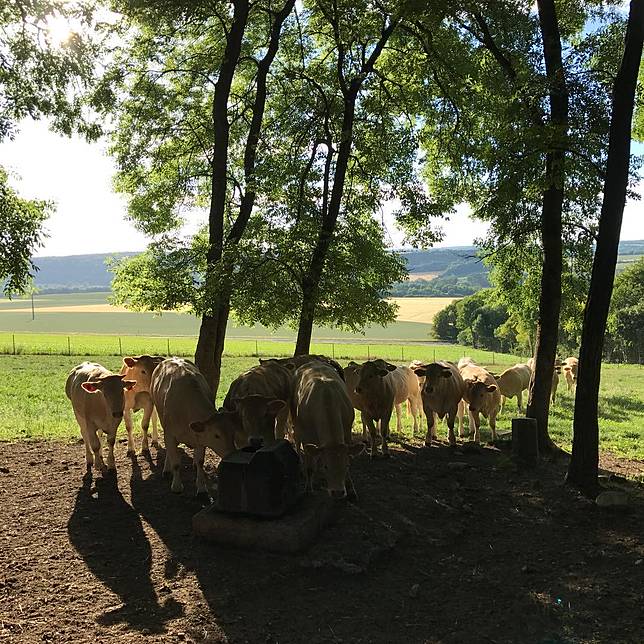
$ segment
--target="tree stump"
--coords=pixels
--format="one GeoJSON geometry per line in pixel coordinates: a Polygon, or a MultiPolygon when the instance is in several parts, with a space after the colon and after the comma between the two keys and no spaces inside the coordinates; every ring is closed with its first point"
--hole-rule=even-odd
{"type": "Polygon", "coordinates": [[[512,418],[512,450],[515,457],[519,461],[525,466],[532,467],[536,465],[539,457],[537,423],[536,419],[532,418],[512,418]]]}

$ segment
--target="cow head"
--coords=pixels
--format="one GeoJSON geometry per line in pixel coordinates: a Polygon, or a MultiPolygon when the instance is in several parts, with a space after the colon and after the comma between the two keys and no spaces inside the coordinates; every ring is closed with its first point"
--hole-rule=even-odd
{"type": "Polygon", "coordinates": [[[152,374],[157,365],[165,359],[161,356],[140,355],[142,356],[129,356],[123,358],[123,365],[122,374],[128,378],[136,380],[136,392],[150,392],[150,387],[152,374]]]}
{"type": "Polygon", "coordinates": [[[245,445],[252,436],[274,436],[276,416],[287,408],[287,402],[283,400],[258,394],[250,394],[245,396],[231,399],[241,420],[241,432],[236,435],[236,443],[240,446],[245,445]]]}
{"type": "Polygon", "coordinates": [[[125,375],[109,374],[81,383],[82,389],[88,393],[93,394],[102,393],[113,418],[119,421],[123,417],[124,401],[124,391],[132,389],[136,385],[136,380],[125,379],[125,375]]]}
{"type": "Polygon", "coordinates": [[[378,385],[381,378],[385,377],[388,373],[398,368],[394,365],[380,359],[365,362],[359,369],[359,379],[355,389],[356,394],[361,394],[366,392],[378,385]]]}
{"type": "Polygon", "coordinates": [[[484,407],[487,397],[498,389],[497,385],[493,384],[489,384],[489,385],[475,377],[474,379],[465,380],[465,384],[467,389],[469,400],[469,409],[474,412],[480,411],[484,407]]]}
{"type": "Polygon", "coordinates": [[[355,443],[348,446],[344,444],[340,445],[319,447],[313,444],[304,444],[304,453],[316,463],[317,468],[321,470],[326,480],[326,488],[331,498],[342,499],[347,496],[346,483],[349,467],[350,459],[360,454],[364,449],[364,443],[355,443]]]}
{"type": "Polygon", "coordinates": [[[197,435],[199,444],[214,450],[222,459],[235,449],[234,436],[240,425],[237,413],[221,409],[204,421],[194,421],[190,423],[189,427],[197,435]]]}
{"type": "Polygon", "coordinates": [[[425,376],[425,383],[422,391],[429,393],[434,393],[439,386],[442,379],[452,378],[452,372],[450,368],[439,363],[430,363],[432,364],[411,367],[412,369],[417,376],[421,377],[425,376]]]}

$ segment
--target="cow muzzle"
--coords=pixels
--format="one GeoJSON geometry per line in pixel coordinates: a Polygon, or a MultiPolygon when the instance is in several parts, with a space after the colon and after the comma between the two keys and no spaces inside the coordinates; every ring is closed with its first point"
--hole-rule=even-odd
{"type": "Polygon", "coordinates": [[[121,418],[123,417],[123,413],[122,411],[120,412],[116,411],[118,412],[112,412],[112,416],[115,418],[121,418]]]}
{"type": "Polygon", "coordinates": [[[346,498],[347,494],[346,495],[346,490],[328,490],[330,496],[335,500],[341,500],[345,498],[346,498]]]}

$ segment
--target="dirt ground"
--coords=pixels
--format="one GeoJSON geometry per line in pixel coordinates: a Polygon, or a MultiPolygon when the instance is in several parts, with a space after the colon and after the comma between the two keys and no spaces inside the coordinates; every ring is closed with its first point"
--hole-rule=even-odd
{"type": "MultiPolygon", "coordinates": [[[[159,469],[164,453],[152,451],[152,459],[127,459],[124,445],[118,445],[117,476],[84,480],[84,449],[79,443],[0,443],[0,642],[259,642],[263,643],[382,642],[644,642],[644,505],[642,485],[620,482],[632,497],[627,511],[602,510],[561,484],[566,462],[544,462],[534,471],[518,472],[506,454],[492,447],[474,451],[397,445],[390,459],[359,457],[352,468],[360,502],[339,507],[336,521],[307,553],[289,556],[244,551],[212,545],[191,536],[191,516],[202,507],[195,497],[191,461],[184,457],[185,494],[173,495],[159,469]]],[[[641,476],[644,464],[605,458],[602,466],[619,474],[641,476]]]]}

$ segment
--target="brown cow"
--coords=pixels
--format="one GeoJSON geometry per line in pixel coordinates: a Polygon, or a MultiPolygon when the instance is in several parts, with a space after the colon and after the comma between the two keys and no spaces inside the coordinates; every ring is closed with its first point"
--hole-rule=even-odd
{"type": "Polygon", "coordinates": [[[343,371],[344,378],[348,394],[354,408],[355,409],[361,412],[362,436],[363,440],[366,441],[368,434],[367,426],[362,415],[362,398],[356,393],[355,389],[358,385],[359,381],[360,365],[353,361],[350,361],[343,371]]]}
{"type": "Polygon", "coordinates": [[[574,391],[576,386],[578,370],[578,359],[575,357],[569,357],[564,360],[562,366],[562,370],[567,386],[567,391],[574,391]]]}
{"type": "MultiPolygon", "coordinates": [[[[497,384],[493,376],[485,369],[477,365],[469,357],[459,360],[458,366],[465,385],[463,400],[468,404],[470,436],[473,430],[475,443],[480,441],[480,413],[488,419],[492,435],[492,440],[496,440],[496,417],[500,409],[501,395],[497,384]]],[[[458,412],[459,420],[459,434],[463,436],[463,417],[465,405],[461,401],[458,412]]]]}
{"type": "Polygon", "coordinates": [[[523,391],[529,388],[531,376],[531,372],[530,367],[526,364],[518,363],[513,366],[505,370],[499,375],[494,375],[501,394],[501,412],[503,409],[506,398],[510,398],[517,397],[518,411],[523,414],[523,403],[522,399],[523,391]]]}
{"type": "Polygon", "coordinates": [[[430,447],[433,439],[437,440],[436,421],[436,416],[443,418],[447,415],[448,433],[448,439],[451,445],[455,444],[454,424],[457,417],[459,405],[464,393],[465,385],[462,377],[456,365],[445,361],[442,361],[414,367],[415,374],[424,379],[423,387],[421,392],[423,407],[427,420],[427,432],[424,445],[430,447]]]}
{"type": "Polygon", "coordinates": [[[157,415],[150,394],[150,386],[152,373],[156,367],[164,358],[160,356],[141,355],[139,356],[128,356],[123,359],[123,365],[120,372],[126,379],[136,380],[136,385],[125,392],[124,418],[128,439],[128,456],[135,456],[135,448],[132,434],[133,426],[133,411],[143,410],[143,416],[141,424],[143,435],[141,454],[149,453],[148,432],[150,421],[152,421],[152,446],[159,448],[157,425],[157,415]]]}
{"type": "Polygon", "coordinates": [[[311,361],[297,368],[294,374],[294,392],[291,412],[294,419],[296,444],[303,447],[307,472],[312,469],[311,464],[317,461],[322,465],[328,492],[334,498],[343,498],[347,496],[347,487],[350,494],[356,496],[349,472],[349,459],[365,449],[362,443],[352,445],[351,430],[354,418],[354,410],[345,385],[334,367],[318,361],[311,361]]]}
{"type": "MultiPolygon", "coordinates": [[[[553,371],[552,381],[551,388],[551,398],[553,405],[556,401],[556,395],[558,387],[559,381],[559,373],[561,369],[560,363],[557,357],[553,371]]],[[[535,358],[529,358],[526,363],[531,370],[531,381],[534,376],[535,368],[535,358]]]]}
{"type": "Polygon", "coordinates": [[[87,471],[91,472],[92,464],[102,473],[115,468],[114,447],[117,429],[123,416],[124,402],[124,391],[133,387],[136,383],[132,380],[125,379],[122,375],[114,374],[98,363],[85,362],[73,368],[66,381],[65,392],[71,403],[85,446],[87,471]],[[107,467],[103,460],[101,443],[99,437],[101,431],[107,435],[108,448],[107,467]]]}
{"type": "Polygon", "coordinates": [[[220,457],[224,457],[234,450],[234,435],[241,425],[237,413],[215,409],[211,390],[204,377],[192,362],[179,358],[169,358],[160,363],[153,373],[150,391],[163,429],[166,455],[163,473],[171,473],[172,479],[171,492],[179,493],[184,490],[180,475],[180,455],[178,449],[180,442],[193,448],[193,461],[196,471],[196,493],[207,493],[206,476],[203,468],[206,446],[216,452],[220,457]]]}
{"type": "Polygon", "coordinates": [[[224,409],[237,412],[241,420],[241,432],[235,437],[238,448],[246,445],[250,438],[261,436],[264,440],[264,445],[275,443],[276,435],[281,439],[286,434],[290,404],[293,388],[293,365],[289,366],[277,360],[264,360],[258,365],[250,368],[232,382],[223,404],[224,409]]]}

